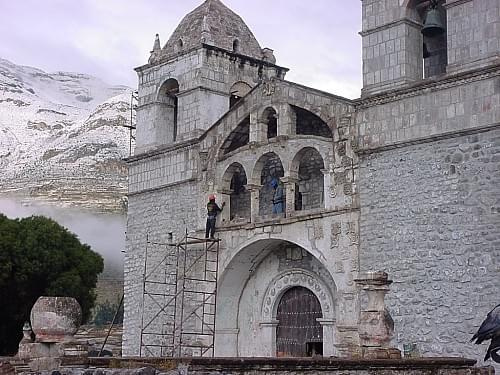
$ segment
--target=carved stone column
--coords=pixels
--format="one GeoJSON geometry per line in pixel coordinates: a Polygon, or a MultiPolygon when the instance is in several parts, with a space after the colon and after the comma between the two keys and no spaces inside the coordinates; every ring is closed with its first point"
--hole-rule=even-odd
{"type": "Polygon", "coordinates": [[[254,184],[248,184],[244,186],[249,192],[250,190],[251,202],[251,212],[250,219],[251,217],[251,222],[255,222],[256,220],[259,216],[259,208],[260,194],[260,190],[262,187],[262,185],[254,184]]]}
{"type": "Polygon", "coordinates": [[[363,306],[360,313],[359,330],[360,343],[362,348],[363,357],[370,358],[401,358],[400,350],[394,348],[390,348],[390,342],[394,334],[394,323],[385,305],[385,296],[389,289],[389,285],[393,282],[388,277],[387,273],[379,271],[377,272],[368,272],[360,274],[355,281],[360,289],[366,293],[368,299],[367,306],[363,306]]]}
{"type": "Polygon", "coordinates": [[[295,211],[295,196],[296,184],[298,181],[298,179],[291,177],[282,177],[280,179],[284,185],[285,195],[285,217],[292,216],[295,211]]]}

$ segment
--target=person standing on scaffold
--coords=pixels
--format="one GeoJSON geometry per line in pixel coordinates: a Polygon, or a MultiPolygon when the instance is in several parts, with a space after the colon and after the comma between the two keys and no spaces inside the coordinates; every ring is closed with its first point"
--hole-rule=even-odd
{"type": "Polygon", "coordinates": [[[216,219],[218,213],[222,211],[225,205],[224,201],[220,208],[215,201],[216,199],[215,195],[211,194],[209,197],[209,201],[207,204],[207,214],[206,229],[205,238],[214,239],[216,219]]]}

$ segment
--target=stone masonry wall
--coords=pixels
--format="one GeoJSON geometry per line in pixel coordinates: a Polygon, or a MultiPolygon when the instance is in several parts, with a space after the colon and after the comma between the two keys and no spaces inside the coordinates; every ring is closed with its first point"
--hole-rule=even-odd
{"type": "Polygon", "coordinates": [[[448,71],[455,71],[472,67],[476,65],[480,64],[480,60],[491,58],[499,58],[500,44],[500,3],[496,0],[479,0],[469,1],[447,0],[447,22],[449,39],[448,48],[448,71]]]}
{"type": "Polygon", "coordinates": [[[395,321],[396,345],[415,342],[423,355],[446,356],[456,355],[474,358],[482,358],[487,347],[472,345],[469,341],[488,311],[499,303],[498,286],[500,279],[500,129],[406,147],[372,154],[361,159],[360,184],[361,214],[360,226],[361,236],[361,270],[385,270],[395,282],[386,300],[395,321]]]}
{"type": "MultiPolygon", "coordinates": [[[[129,196],[127,235],[127,250],[125,258],[125,276],[124,289],[125,297],[123,348],[123,356],[139,355],[141,332],[143,290],[143,278],[146,246],[149,246],[149,252],[148,267],[158,263],[168,247],[161,245],[147,244],[148,241],[164,244],[168,242],[168,232],[172,232],[174,241],[181,239],[186,228],[195,228],[198,222],[197,209],[197,200],[192,198],[199,195],[197,184],[190,182],[185,182],[165,189],[157,189],[144,194],[136,194],[129,196]]],[[[144,307],[144,318],[146,322],[160,309],[153,303],[146,303],[144,307]]],[[[158,332],[162,332],[161,326],[158,332]]]]}
{"type": "Polygon", "coordinates": [[[433,83],[426,87],[419,87],[407,92],[400,93],[397,100],[390,96],[365,101],[367,107],[360,106],[361,111],[357,116],[357,122],[359,126],[359,149],[364,150],[388,146],[398,143],[416,140],[442,134],[489,126],[498,122],[500,118],[500,78],[497,72],[486,72],[482,75],[465,76],[447,82],[433,83]]]}

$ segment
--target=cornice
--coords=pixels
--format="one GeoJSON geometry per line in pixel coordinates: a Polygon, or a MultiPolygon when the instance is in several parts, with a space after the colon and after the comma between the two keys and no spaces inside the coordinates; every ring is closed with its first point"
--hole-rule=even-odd
{"type": "Polygon", "coordinates": [[[405,24],[410,25],[414,27],[420,28],[424,25],[408,18],[404,18],[402,19],[396,20],[377,27],[361,31],[359,34],[360,35],[364,37],[373,33],[385,30],[395,26],[400,26],[398,25],[405,24]]]}

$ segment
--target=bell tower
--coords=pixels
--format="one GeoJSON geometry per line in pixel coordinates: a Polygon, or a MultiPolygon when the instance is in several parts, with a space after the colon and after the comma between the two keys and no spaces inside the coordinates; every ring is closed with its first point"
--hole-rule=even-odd
{"type": "Polygon", "coordinates": [[[427,78],[437,79],[445,75],[454,74],[495,64],[500,61],[500,36],[497,31],[500,23],[500,2],[485,0],[402,0],[396,1],[362,0],[362,28],[363,68],[363,86],[362,95],[367,96],[407,86],[427,78]]]}
{"type": "Polygon", "coordinates": [[[262,49],[250,30],[241,18],[218,0],[207,0],[184,18],[162,48],[157,34],[148,64],[135,69],[139,79],[139,98],[137,112],[137,135],[136,154],[141,153],[197,138],[220,118],[240,98],[245,95],[262,80],[273,77],[283,78],[287,69],[275,65],[275,59],[271,49],[266,48],[262,49]]]}

